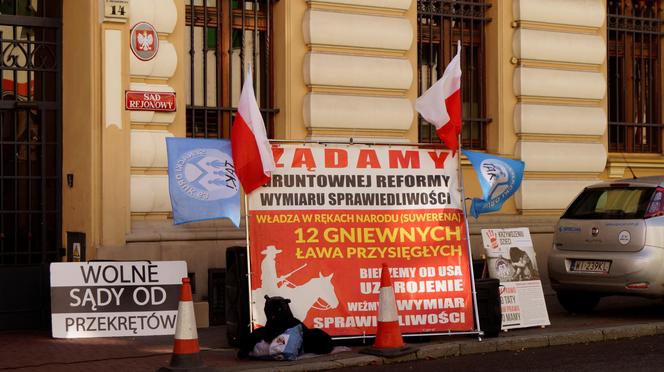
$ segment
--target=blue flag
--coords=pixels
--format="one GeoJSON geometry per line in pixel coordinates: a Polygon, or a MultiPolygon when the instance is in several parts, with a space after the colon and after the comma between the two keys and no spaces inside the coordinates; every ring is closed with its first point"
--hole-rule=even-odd
{"type": "Polygon", "coordinates": [[[166,138],[168,157],[169,190],[175,224],[214,219],[226,217],[230,219],[237,228],[240,224],[240,185],[236,175],[231,153],[231,145],[229,140],[207,139],[175,138],[166,138]]]}
{"type": "Polygon", "coordinates": [[[481,213],[486,213],[500,210],[505,200],[514,194],[520,186],[523,176],[525,165],[523,161],[510,159],[496,156],[484,153],[462,150],[465,155],[467,156],[476,172],[483,192],[483,199],[473,198],[471,208],[471,214],[474,218],[478,218],[481,213]]]}

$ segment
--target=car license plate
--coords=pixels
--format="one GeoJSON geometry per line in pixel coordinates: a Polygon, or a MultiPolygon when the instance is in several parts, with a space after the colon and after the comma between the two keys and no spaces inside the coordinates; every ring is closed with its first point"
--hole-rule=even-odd
{"type": "Polygon", "coordinates": [[[610,267],[611,261],[587,260],[575,260],[571,262],[570,271],[584,272],[599,273],[608,273],[610,267]]]}

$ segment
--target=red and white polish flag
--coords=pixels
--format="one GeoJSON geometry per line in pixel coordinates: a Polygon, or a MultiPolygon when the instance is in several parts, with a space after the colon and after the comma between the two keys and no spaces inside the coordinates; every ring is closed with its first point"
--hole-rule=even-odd
{"type": "Polygon", "coordinates": [[[270,144],[266,134],[265,125],[258,106],[253,88],[252,70],[250,66],[244,82],[240,97],[238,108],[231,130],[231,138],[232,154],[236,173],[246,195],[268,182],[272,173],[276,168],[270,144]]]}
{"type": "Polygon", "coordinates": [[[457,49],[457,53],[447,66],[441,78],[434,84],[416,100],[415,108],[425,120],[432,124],[436,127],[436,132],[440,139],[455,153],[459,147],[459,142],[458,137],[461,130],[461,76],[460,57],[461,45],[458,41],[457,49]]]}

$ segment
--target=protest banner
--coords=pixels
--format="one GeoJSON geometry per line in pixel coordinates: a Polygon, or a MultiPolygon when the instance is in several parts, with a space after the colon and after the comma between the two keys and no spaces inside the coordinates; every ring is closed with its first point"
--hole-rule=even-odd
{"type": "Polygon", "coordinates": [[[77,338],[123,336],[174,335],[178,308],[180,287],[183,277],[187,277],[186,261],[138,261],[129,262],[52,263],[50,267],[51,292],[52,334],[54,338],[77,338]]]}
{"type": "Polygon", "coordinates": [[[381,269],[382,263],[387,263],[390,269],[403,333],[428,333],[472,330],[474,325],[470,264],[463,211],[458,188],[457,162],[449,150],[396,146],[326,145],[274,145],[273,152],[277,168],[268,184],[251,192],[248,202],[250,260],[251,264],[252,314],[254,325],[265,325],[263,295],[288,297],[295,316],[309,326],[321,328],[334,336],[370,335],[376,331],[381,269]]]}
{"type": "Polygon", "coordinates": [[[481,229],[483,244],[486,253],[488,269],[490,277],[499,279],[501,284],[500,290],[502,318],[502,329],[507,329],[549,325],[549,321],[535,254],[530,234],[528,228],[513,228],[509,229],[481,229]]]}

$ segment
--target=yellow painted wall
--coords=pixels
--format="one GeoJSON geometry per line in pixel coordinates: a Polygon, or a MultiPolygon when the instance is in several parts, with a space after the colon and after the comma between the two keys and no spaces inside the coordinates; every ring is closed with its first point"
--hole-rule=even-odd
{"type": "MultiPolygon", "coordinates": [[[[102,121],[103,94],[102,31],[106,29],[120,29],[123,33],[123,40],[128,37],[129,23],[99,23],[98,3],[64,0],[64,99],[63,118],[64,126],[63,187],[63,237],[66,231],[88,231],[88,248],[100,244],[107,246],[122,246],[126,235],[131,229],[129,206],[129,179],[131,172],[129,164],[130,122],[125,111],[123,128],[104,127],[102,121]],[[66,186],[66,176],[69,172],[75,175],[75,186],[71,189],[66,186]]],[[[304,42],[302,23],[308,3],[293,1],[275,2],[273,17],[273,42],[275,105],[281,110],[275,116],[275,139],[304,139],[307,135],[302,114],[303,97],[308,93],[303,76],[303,61],[308,49],[304,42]]],[[[512,92],[512,76],[515,66],[511,64],[512,14],[512,1],[496,1],[487,13],[492,20],[487,27],[487,74],[486,93],[488,115],[493,121],[487,126],[488,152],[508,157],[513,155],[516,138],[512,121],[513,110],[516,100],[512,92]]],[[[185,70],[188,56],[185,49],[184,2],[176,2],[179,18],[175,30],[166,37],[178,49],[178,67],[175,75],[167,82],[178,91],[177,101],[178,107],[176,121],[167,129],[177,136],[184,136],[186,111],[185,70]]],[[[413,103],[417,97],[417,50],[416,33],[411,48],[406,54],[413,67],[413,81],[406,95],[413,103]]],[[[480,196],[481,192],[474,171],[467,161],[463,168],[467,197],[480,196]]],[[[417,27],[417,2],[413,2],[405,14],[415,30],[417,27]]],[[[417,117],[414,116],[410,129],[402,136],[412,142],[417,142],[417,117]]],[[[124,63],[123,86],[127,87],[129,82],[128,62],[124,63]]],[[[501,213],[515,213],[514,203],[510,199],[501,213]]],[[[123,51],[123,60],[128,61],[128,45],[123,51]]]]}
{"type": "Polygon", "coordinates": [[[62,236],[66,245],[66,231],[86,232],[88,256],[94,255],[93,248],[100,240],[100,222],[101,210],[98,201],[99,195],[98,190],[100,178],[99,158],[100,140],[99,124],[100,120],[100,68],[99,43],[100,37],[98,20],[97,2],[91,1],[63,0],[63,109],[62,113],[63,135],[62,202],[63,211],[62,236]],[[74,175],[74,184],[71,188],[67,186],[67,174],[74,175]]]}
{"type": "MultiPolygon", "coordinates": [[[[129,192],[130,166],[130,125],[128,111],[123,111],[123,123],[121,128],[114,125],[106,125],[101,118],[92,124],[101,127],[101,167],[100,194],[102,212],[101,217],[101,245],[119,247],[125,245],[125,237],[130,228],[129,192]]],[[[122,48],[121,54],[123,75],[122,80],[122,86],[126,89],[129,83],[129,54],[128,48],[122,48]]],[[[101,24],[102,33],[106,30],[120,30],[122,34],[122,40],[129,40],[128,24],[122,23],[109,23],[101,24]]],[[[103,107],[104,93],[104,86],[100,84],[100,96],[98,102],[99,107],[103,107]]],[[[101,49],[102,61],[105,48],[102,42],[101,49]]],[[[128,46],[127,42],[122,44],[128,46]]]]}
{"type": "MultiPolygon", "coordinates": [[[[486,16],[492,20],[486,24],[485,37],[486,58],[485,63],[486,70],[485,95],[487,115],[492,121],[486,126],[486,152],[513,159],[516,139],[513,121],[513,111],[517,102],[512,90],[512,80],[515,66],[510,62],[512,57],[512,39],[514,31],[511,26],[512,18],[512,0],[491,0],[492,6],[488,8],[486,16]]],[[[462,170],[464,177],[465,197],[482,197],[482,192],[475,171],[467,160],[464,160],[462,170]]],[[[517,213],[513,197],[505,202],[499,214],[513,214],[517,213]]]]}
{"type": "Polygon", "coordinates": [[[307,92],[307,88],[304,83],[303,72],[303,62],[306,49],[302,32],[302,22],[307,6],[306,2],[296,1],[280,1],[274,3],[274,21],[273,25],[274,49],[274,85],[275,103],[280,111],[275,116],[275,130],[274,139],[304,139],[307,133],[302,113],[303,99],[307,92]]]}
{"type": "MultiPolygon", "coordinates": [[[[275,117],[275,139],[304,139],[308,133],[303,121],[302,112],[303,98],[309,91],[303,80],[303,59],[309,48],[304,42],[302,22],[307,6],[306,2],[296,2],[286,1],[274,3],[274,75],[275,103],[280,111],[275,117]]],[[[512,75],[515,67],[510,62],[513,30],[510,25],[512,19],[511,1],[494,1],[488,15],[492,19],[486,32],[487,40],[487,109],[492,121],[487,128],[488,142],[488,152],[508,157],[513,157],[516,138],[512,121],[513,110],[516,100],[512,92],[512,75]]],[[[406,96],[414,104],[417,94],[417,35],[414,31],[411,49],[404,56],[410,60],[412,66],[413,80],[406,96]]],[[[474,171],[468,162],[464,160],[463,173],[467,196],[481,197],[481,191],[474,171]]],[[[403,134],[402,138],[414,143],[418,141],[418,115],[414,115],[409,130],[403,134]]],[[[405,14],[412,26],[417,31],[417,2],[413,1],[405,14]]],[[[502,213],[516,213],[514,203],[512,199],[505,204],[502,213]]],[[[394,136],[388,132],[375,131],[376,136],[394,136]]],[[[346,133],[337,132],[337,135],[353,136],[353,131],[346,133]]]]}
{"type": "MultiPolygon", "coordinates": [[[[118,247],[116,258],[144,258],[187,259],[192,267],[197,269],[200,279],[206,267],[222,266],[221,253],[227,243],[217,243],[229,236],[221,233],[203,242],[195,241],[200,238],[192,234],[192,240],[163,242],[156,238],[125,247],[125,236],[131,229],[129,206],[129,178],[131,174],[129,146],[131,124],[126,111],[122,129],[104,127],[102,118],[103,96],[102,76],[103,30],[109,28],[123,30],[123,40],[128,40],[129,24],[100,24],[98,1],[64,0],[63,61],[63,240],[67,231],[87,232],[88,258],[95,258],[94,246],[118,247]],[[66,176],[74,173],[74,188],[67,187],[66,176]],[[187,251],[195,245],[201,251],[187,251]]],[[[302,24],[308,1],[281,0],[274,3],[273,23],[274,97],[279,113],[275,115],[275,138],[300,140],[307,136],[302,110],[304,99],[309,90],[304,84],[303,64],[308,48],[304,42],[302,24]]],[[[486,33],[486,96],[488,117],[492,119],[487,128],[487,152],[512,158],[516,141],[512,114],[516,103],[512,83],[515,66],[511,63],[513,30],[512,0],[493,0],[487,14],[492,20],[488,23],[486,33]]],[[[178,20],[174,32],[166,37],[178,50],[178,65],[175,75],[166,82],[177,91],[177,112],[175,122],[168,127],[169,131],[179,137],[185,136],[186,102],[185,80],[188,55],[185,46],[186,31],[184,1],[176,1],[178,20]]],[[[474,171],[468,162],[463,161],[465,197],[478,197],[482,194],[474,171]]],[[[413,32],[412,48],[405,54],[412,64],[413,81],[406,95],[413,103],[417,97],[417,34],[413,32]]],[[[501,212],[488,215],[495,227],[517,213],[513,198],[507,201],[501,212]]],[[[415,31],[417,27],[417,2],[413,1],[405,14],[415,31]]],[[[128,41],[123,49],[124,70],[123,87],[129,86],[128,41]]],[[[411,142],[417,142],[417,118],[415,114],[409,130],[402,135],[411,142]]],[[[243,240],[235,238],[227,244],[243,244],[243,240]]],[[[217,225],[200,229],[218,231],[217,225]]],[[[525,224],[525,219],[518,219],[519,223],[525,224]]]]}
{"type": "MultiPolygon", "coordinates": [[[[413,39],[411,48],[405,55],[410,61],[413,68],[413,80],[410,88],[406,95],[406,97],[414,103],[418,95],[418,78],[417,80],[418,72],[417,49],[417,32],[413,32],[413,39]]],[[[413,120],[409,131],[407,131],[404,137],[408,139],[412,143],[418,143],[418,116],[415,110],[414,111],[413,120]]],[[[417,2],[413,1],[410,8],[406,13],[406,17],[410,20],[413,30],[417,30],[417,2]]]]}
{"type": "Polygon", "coordinates": [[[512,50],[512,41],[514,30],[511,26],[512,18],[512,6],[511,1],[502,1],[494,0],[486,15],[492,19],[487,25],[486,34],[486,50],[487,54],[486,61],[486,100],[487,112],[492,121],[487,128],[487,152],[503,156],[510,157],[514,154],[514,145],[516,141],[513,122],[513,111],[517,102],[512,90],[512,80],[515,66],[510,62],[513,55],[512,50]]]}
{"type": "Polygon", "coordinates": [[[186,68],[189,55],[185,47],[185,39],[188,35],[185,25],[185,6],[184,1],[176,1],[175,3],[177,8],[178,18],[176,25],[172,33],[168,35],[168,41],[174,45],[178,53],[177,56],[178,57],[177,68],[173,77],[168,80],[168,84],[176,90],[177,109],[175,121],[167,129],[177,137],[184,137],[186,133],[186,109],[187,93],[185,89],[186,68]]]}

